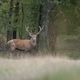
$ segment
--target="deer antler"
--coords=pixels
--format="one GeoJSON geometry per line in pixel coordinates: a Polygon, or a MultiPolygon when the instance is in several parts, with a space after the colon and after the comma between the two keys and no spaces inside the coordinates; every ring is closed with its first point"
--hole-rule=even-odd
{"type": "Polygon", "coordinates": [[[39,26],[40,31],[36,34],[39,35],[42,30],[43,30],[44,26],[41,28],[41,26],[39,26]]]}
{"type": "Polygon", "coordinates": [[[27,28],[25,24],[25,28],[28,33],[29,31],[29,25],[27,28]]]}
{"type": "Polygon", "coordinates": [[[26,30],[29,34],[29,36],[33,36],[31,34],[31,32],[29,32],[29,25],[27,28],[25,24],[25,28],[26,30]]]}

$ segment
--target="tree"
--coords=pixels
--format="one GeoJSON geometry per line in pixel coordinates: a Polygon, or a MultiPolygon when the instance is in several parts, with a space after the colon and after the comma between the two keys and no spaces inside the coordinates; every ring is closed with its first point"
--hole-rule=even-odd
{"type": "Polygon", "coordinates": [[[49,21],[49,15],[53,7],[53,0],[43,0],[42,2],[41,0],[40,9],[40,13],[39,24],[40,26],[44,26],[44,30],[41,32],[39,40],[39,46],[38,44],[39,48],[40,49],[42,50],[47,49],[45,50],[49,49],[49,38],[48,40],[49,36],[48,38],[49,35],[48,35],[49,21]]]}
{"type": "Polygon", "coordinates": [[[8,11],[9,19],[9,23],[7,24],[9,24],[7,28],[7,41],[11,39],[12,39],[13,35],[12,26],[12,21],[13,9],[13,1],[15,0],[10,0],[9,6],[10,4],[9,9],[9,13],[8,11]]]}
{"type": "Polygon", "coordinates": [[[14,25],[16,26],[13,26],[13,39],[15,39],[17,35],[17,25],[19,20],[19,16],[20,6],[20,1],[18,0],[16,0],[14,10],[14,25]]]}
{"type": "Polygon", "coordinates": [[[13,1],[15,0],[10,0],[9,6],[10,4],[9,9],[9,24],[7,30],[7,41],[11,39],[15,39],[17,35],[17,24],[19,20],[19,9],[20,11],[19,6],[19,0],[13,1]]]}

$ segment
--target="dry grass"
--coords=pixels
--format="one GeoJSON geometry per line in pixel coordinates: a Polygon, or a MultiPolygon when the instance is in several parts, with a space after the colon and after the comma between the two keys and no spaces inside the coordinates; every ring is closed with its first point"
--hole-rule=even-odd
{"type": "Polygon", "coordinates": [[[49,74],[58,72],[60,70],[69,70],[76,67],[80,67],[80,62],[79,60],[75,61],[76,60],[70,60],[66,58],[62,58],[56,57],[57,58],[50,56],[39,56],[35,57],[31,56],[26,56],[28,57],[17,59],[13,59],[9,58],[11,59],[4,58],[6,59],[0,58],[0,80],[34,80],[39,77],[39,78],[45,75],[45,74],[49,74]]]}

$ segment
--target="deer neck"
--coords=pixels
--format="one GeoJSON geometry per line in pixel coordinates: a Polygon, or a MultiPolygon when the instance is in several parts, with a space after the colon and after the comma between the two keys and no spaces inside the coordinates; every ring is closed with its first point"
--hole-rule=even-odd
{"type": "Polygon", "coordinates": [[[31,38],[31,42],[32,46],[36,46],[36,40],[35,40],[31,38]]]}

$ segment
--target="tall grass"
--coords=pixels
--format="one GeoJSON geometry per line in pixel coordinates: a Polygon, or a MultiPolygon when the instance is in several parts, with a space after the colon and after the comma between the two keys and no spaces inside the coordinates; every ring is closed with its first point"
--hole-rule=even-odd
{"type": "Polygon", "coordinates": [[[28,57],[17,59],[10,59],[12,58],[8,59],[4,58],[5,59],[1,58],[0,59],[0,80],[80,80],[80,60],[72,60],[62,57],[64,58],[55,57],[57,58],[50,56],[40,56],[34,57],[36,56],[32,57],[34,56],[26,56],[28,57]]]}

